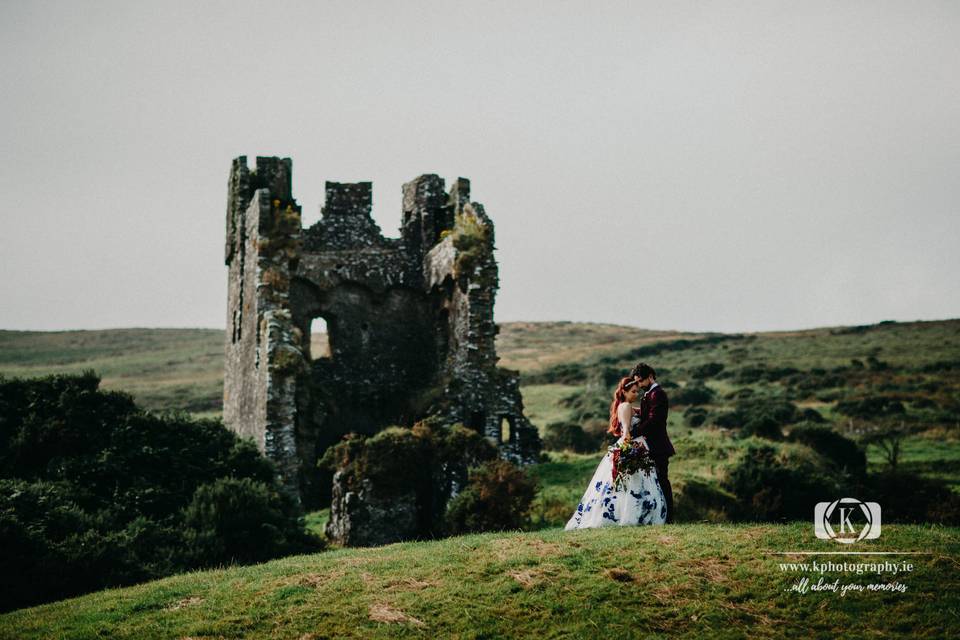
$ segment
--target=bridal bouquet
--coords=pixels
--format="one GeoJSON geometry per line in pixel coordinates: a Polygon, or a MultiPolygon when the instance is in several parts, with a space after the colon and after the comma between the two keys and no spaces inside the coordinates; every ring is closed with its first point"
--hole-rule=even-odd
{"type": "Polygon", "coordinates": [[[612,454],[613,468],[612,472],[615,492],[621,490],[625,484],[628,476],[639,471],[648,473],[655,468],[655,464],[646,446],[637,440],[632,440],[629,442],[625,442],[609,447],[609,450],[612,454]]]}

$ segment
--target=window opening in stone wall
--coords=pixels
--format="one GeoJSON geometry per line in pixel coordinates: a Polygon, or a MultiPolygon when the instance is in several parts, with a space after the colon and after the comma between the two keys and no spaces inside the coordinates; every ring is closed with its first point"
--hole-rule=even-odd
{"type": "Polygon", "coordinates": [[[310,356],[313,361],[322,358],[329,358],[332,356],[329,339],[329,332],[327,322],[323,317],[318,317],[311,320],[309,331],[309,344],[310,356]]]}
{"type": "Polygon", "coordinates": [[[506,443],[513,442],[515,436],[514,433],[514,421],[512,416],[501,416],[500,421],[500,443],[506,443]]]}
{"type": "Polygon", "coordinates": [[[473,411],[470,415],[467,421],[466,426],[481,434],[484,434],[485,413],[481,411],[473,411]]]}

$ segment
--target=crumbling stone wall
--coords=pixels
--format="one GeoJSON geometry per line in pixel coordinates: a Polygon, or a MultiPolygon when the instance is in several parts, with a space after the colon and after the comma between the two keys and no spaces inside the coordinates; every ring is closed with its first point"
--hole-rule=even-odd
{"type": "Polygon", "coordinates": [[[523,465],[537,460],[541,446],[535,427],[524,417],[517,373],[496,367],[494,305],[499,273],[494,256],[494,225],[480,204],[470,201],[470,182],[459,177],[447,192],[440,176],[424,174],[403,186],[400,238],[385,238],[371,216],[371,183],[327,183],[321,221],[306,229],[301,228],[300,207],[291,194],[291,159],[258,157],[253,171],[241,156],[233,161],[228,187],[226,262],[229,271],[224,404],[224,424],[244,436],[252,437],[278,467],[288,490],[312,507],[330,501],[331,473],[315,468],[318,457],[347,432],[373,434],[392,424],[408,426],[428,415],[439,415],[449,424],[460,422],[486,436],[506,458],[523,465]],[[330,347],[330,357],[310,357],[311,322],[318,317],[326,321],[330,347]]]}

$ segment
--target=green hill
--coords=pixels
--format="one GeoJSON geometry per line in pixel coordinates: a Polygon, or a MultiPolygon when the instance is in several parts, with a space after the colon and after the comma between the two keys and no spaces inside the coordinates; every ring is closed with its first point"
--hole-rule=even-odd
{"type": "Polygon", "coordinates": [[[484,534],[285,558],[260,565],[186,574],[124,589],[110,590],[0,616],[0,638],[383,638],[414,638],[785,637],[843,637],[854,630],[856,637],[956,637],[960,631],[960,529],[931,526],[886,525],[879,539],[861,543],[857,550],[921,552],[925,555],[778,555],[785,551],[839,551],[833,542],[815,540],[810,522],[781,525],[672,525],[660,527],[484,534]],[[912,572],[815,571],[787,564],[814,563],[913,563],[912,572]],[[810,585],[835,584],[838,591],[792,591],[806,576],[810,585]],[[863,585],[864,591],[842,590],[848,584],[863,585]],[[879,591],[868,590],[868,584],[888,585],[879,591]]]}
{"type": "MultiPolygon", "coordinates": [[[[657,366],[660,380],[671,390],[670,432],[672,437],[722,442],[725,431],[706,429],[746,398],[790,400],[800,408],[814,410],[839,428],[856,420],[835,410],[842,400],[882,397],[903,404],[904,413],[895,417],[909,424],[913,433],[901,444],[900,469],[947,481],[960,492],[960,319],[733,335],[653,331],[623,326],[572,322],[502,323],[497,346],[502,365],[520,370],[526,414],[544,435],[550,423],[568,422],[603,430],[611,376],[621,375],[641,358],[657,366]],[[695,406],[683,403],[679,389],[705,387],[713,397],[695,406]],[[696,411],[703,412],[702,430],[691,426],[696,411]]],[[[181,409],[202,417],[219,416],[222,401],[223,331],[210,329],[117,329],[113,330],[44,332],[0,331],[0,375],[29,377],[94,368],[102,377],[101,388],[128,391],[147,409],[181,409]]],[[[555,457],[555,463],[565,466],[566,484],[552,488],[556,515],[538,515],[545,526],[560,524],[560,504],[567,504],[595,455],[575,464],[576,456],[555,457]]],[[[676,475],[681,491],[684,477],[716,478],[724,470],[716,458],[702,457],[686,462],[676,475]]],[[[867,450],[870,469],[879,470],[887,465],[883,450],[873,445],[867,450]]]]}
{"type": "MultiPolygon", "coordinates": [[[[559,322],[503,324],[497,343],[502,364],[521,371],[526,413],[546,436],[557,422],[603,431],[611,383],[640,359],[653,363],[671,398],[670,433],[678,452],[670,462],[679,524],[661,528],[610,529],[567,533],[561,531],[599,460],[600,452],[551,451],[529,470],[542,484],[532,512],[532,531],[479,535],[292,557],[260,565],[186,574],[120,590],[110,590],[0,616],[0,638],[215,638],[454,637],[458,638],[646,636],[661,637],[721,637],[807,635],[829,638],[855,629],[863,636],[942,637],[958,634],[960,528],[935,525],[884,524],[881,539],[859,543],[856,550],[924,552],[929,556],[817,555],[834,562],[915,560],[915,571],[899,575],[824,573],[823,584],[903,584],[908,591],[795,592],[789,589],[806,575],[815,586],[821,575],[779,563],[812,561],[812,556],[777,556],[777,551],[847,551],[814,538],[812,523],[728,524],[734,497],[724,481],[752,446],[774,446],[787,460],[809,460],[824,477],[834,473],[828,459],[793,441],[740,436],[756,406],[790,412],[778,430],[817,419],[839,431],[879,422],[902,425],[910,433],[901,443],[898,469],[960,487],[960,319],[742,335],[660,332],[618,326],[559,322]]],[[[26,332],[0,331],[0,376],[32,376],[94,369],[103,377],[101,388],[127,390],[146,408],[183,410],[198,415],[218,415],[222,390],[223,331],[184,329],[125,329],[106,331],[26,332]]],[[[877,472],[891,464],[881,447],[867,447],[868,470],[877,472]]],[[[308,525],[321,529],[327,514],[319,512],[307,516],[308,525]]],[[[910,505],[900,497],[891,512],[910,505]]]]}

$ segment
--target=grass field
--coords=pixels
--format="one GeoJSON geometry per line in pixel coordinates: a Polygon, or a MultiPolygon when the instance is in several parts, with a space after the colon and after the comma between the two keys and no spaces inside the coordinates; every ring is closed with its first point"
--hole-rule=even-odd
{"type": "MultiPolygon", "coordinates": [[[[856,628],[858,637],[943,637],[960,635],[960,529],[933,525],[885,525],[880,539],[859,544],[857,550],[925,552],[907,576],[824,573],[824,583],[902,583],[907,592],[791,592],[805,574],[816,585],[821,576],[799,569],[780,570],[779,562],[803,562],[810,557],[772,555],[778,551],[837,551],[837,544],[815,540],[811,524],[729,524],[721,512],[692,508],[684,496],[689,483],[707,484],[723,499],[722,478],[754,438],[742,438],[710,421],[735,408],[739,398],[789,399],[802,409],[815,408],[828,422],[841,427],[852,419],[837,411],[838,401],[875,394],[902,399],[905,409],[901,419],[916,427],[904,441],[899,468],[960,485],[960,320],[730,336],[645,331],[628,327],[566,323],[514,323],[503,325],[497,344],[502,364],[521,371],[526,414],[542,433],[551,422],[584,422],[592,412],[604,413],[608,398],[604,380],[643,359],[655,363],[673,398],[687,387],[701,385],[713,395],[698,407],[711,417],[704,426],[692,427],[684,404],[673,404],[668,428],[678,453],[670,462],[679,524],[655,528],[562,532],[602,454],[552,451],[529,471],[542,486],[533,505],[531,531],[478,535],[288,558],[260,565],[186,574],[125,589],[110,590],[0,616],[0,638],[340,638],[451,637],[455,638],[647,636],[652,637],[838,636],[856,628]],[[720,364],[724,374],[704,377],[699,371],[720,364]],[[778,368],[792,371],[768,377],[764,372],[778,368]],[[806,380],[827,379],[827,383],[804,387],[806,380]]],[[[107,331],[27,332],[0,331],[0,376],[31,376],[95,369],[102,377],[101,388],[128,391],[146,408],[183,410],[202,416],[219,416],[222,391],[223,331],[183,329],[126,329],[107,331]]],[[[320,533],[330,514],[327,509],[307,514],[307,529],[320,533]]],[[[868,469],[878,471],[888,465],[881,450],[867,447],[868,469]]],[[[834,561],[855,560],[858,556],[823,556],[834,561]]],[[[861,556],[873,561],[896,556],[861,556]]]]}
{"type": "Polygon", "coordinates": [[[884,527],[881,538],[862,544],[861,550],[921,552],[928,555],[846,556],[776,555],[785,551],[837,551],[836,544],[815,540],[810,523],[779,524],[695,524],[584,530],[492,533],[286,558],[259,565],[185,574],[129,588],[101,592],[0,616],[0,638],[193,638],[286,638],[304,640],[324,638],[582,638],[615,637],[693,638],[708,637],[867,637],[942,638],[960,635],[960,529],[901,525],[884,527]],[[911,562],[913,571],[896,574],[805,570],[780,563],[808,563],[817,562],[911,562]],[[902,585],[907,591],[792,591],[806,577],[811,585],[902,585]]]}

